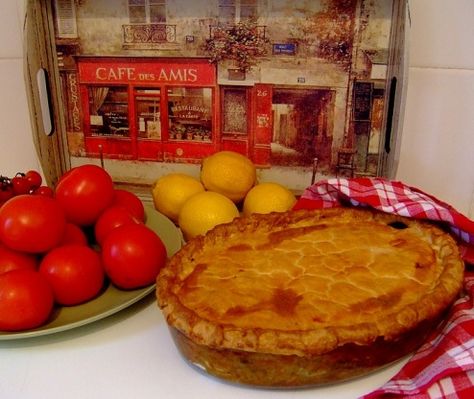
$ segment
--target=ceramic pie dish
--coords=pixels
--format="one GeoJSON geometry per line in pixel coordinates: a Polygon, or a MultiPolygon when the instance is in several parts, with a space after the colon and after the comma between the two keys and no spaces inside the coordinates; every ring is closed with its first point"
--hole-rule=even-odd
{"type": "Polygon", "coordinates": [[[461,289],[464,267],[455,242],[451,236],[432,224],[369,210],[350,208],[335,208],[323,210],[303,210],[239,218],[189,242],[170,260],[157,279],[157,299],[177,346],[186,359],[212,375],[234,382],[259,386],[294,387],[338,382],[366,374],[399,359],[419,347],[428,334],[441,320],[461,289]]]}

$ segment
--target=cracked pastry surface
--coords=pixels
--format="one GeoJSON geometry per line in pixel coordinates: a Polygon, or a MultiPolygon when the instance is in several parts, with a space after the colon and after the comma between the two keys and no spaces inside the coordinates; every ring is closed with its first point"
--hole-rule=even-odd
{"type": "Polygon", "coordinates": [[[437,318],[456,298],[461,288],[464,267],[455,242],[448,234],[431,224],[369,210],[349,208],[334,208],[319,210],[302,210],[239,218],[229,224],[218,226],[206,235],[190,240],[170,261],[157,278],[157,293],[158,303],[168,323],[198,344],[218,348],[283,355],[312,356],[327,353],[346,344],[368,345],[381,337],[387,341],[393,340],[425,321],[437,318]]]}

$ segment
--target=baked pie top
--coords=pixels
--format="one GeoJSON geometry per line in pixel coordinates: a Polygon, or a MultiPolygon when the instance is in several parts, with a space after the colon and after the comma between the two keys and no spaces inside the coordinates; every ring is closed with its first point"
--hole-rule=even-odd
{"type": "Polygon", "coordinates": [[[280,354],[313,355],[325,353],[347,343],[368,345],[380,336],[391,341],[423,322],[438,317],[454,300],[461,288],[464,268],[456,243],[450,236],[432,224],[373,211],[350,208],[333,208],[320,210],[302,210],[238,218],[231,223],[218,226],[206,235],[191,240],[170,260],[157,279],[157,298],[168,323],[198,343],[212,347],[280,354]]]}

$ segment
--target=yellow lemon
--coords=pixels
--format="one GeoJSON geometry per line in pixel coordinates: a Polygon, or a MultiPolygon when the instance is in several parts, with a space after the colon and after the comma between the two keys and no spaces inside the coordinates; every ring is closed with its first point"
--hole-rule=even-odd
{"type": "Polygon", "coordinates": [[[200,178],[205,188],[208,190],[220,193],[236,203],[242,200],[250,189],[254,186],[256,179],[256,168],[252,161],[243,155],[232,151],[219,151],[207,157],[202,161],[200,178]]]}
{"type": "Polygon", "coordinates": [[[186,200],[196,193],[203,192],[205,189],[201,182],[197,179],[188,175],[180,173],[170,173],[159,178],[154,184],[152,188],[152,195],[155,208],[157,210],[172,220],[177,223],[180,210],[186,200]]]}
{"type": "Polygon", "coordinates": [[[296,202],[296,196],[287,188],[279,183],[268,182],[264,183],[261,183],[253,187],[248,193],[245,198],[243,206],[243,215],[247,216],[253,213],[257,213],[264,214],[272,212],[283,212],[291,209],[296,202]]]}
{"type": "Polygon", "coordinates": [[[239,212],[235,204],[228,198],[218,193],[210,191],[205,191],[194,195],[187,200],[182,207],[179,215],[178,224],[187,240],[198,235],[203,235],[217,225],[230,222],[235,218],[239,216],[239,212]]]}

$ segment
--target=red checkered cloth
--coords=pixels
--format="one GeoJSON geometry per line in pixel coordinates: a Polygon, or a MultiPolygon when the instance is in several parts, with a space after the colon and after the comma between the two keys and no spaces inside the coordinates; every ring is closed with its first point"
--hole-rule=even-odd
{"type": "Polygon", "coordinates": [[[364,178],[338,179],[334,178],[318,182],[306,189],[293,209],[307,208],[311,209],[344,206],[360,206],[371,207],[387,213],[391,213],[403,216],[440,222],[449,228],[457,240],[463,257],[467,265],[462,296],[456,301],[443,325],[433,332],[425,344],[416,352],[393,378],[380,388],[362,397],[361,399],[397,399],[402,398],[425,399],[431,398],[460,399],[474,399],[474,272],[469,271],[469,264],[474,265],[474,222],[461,214],[447,204],[417,189],[396,181],[392,181],[381,178],[364,178]]]}

